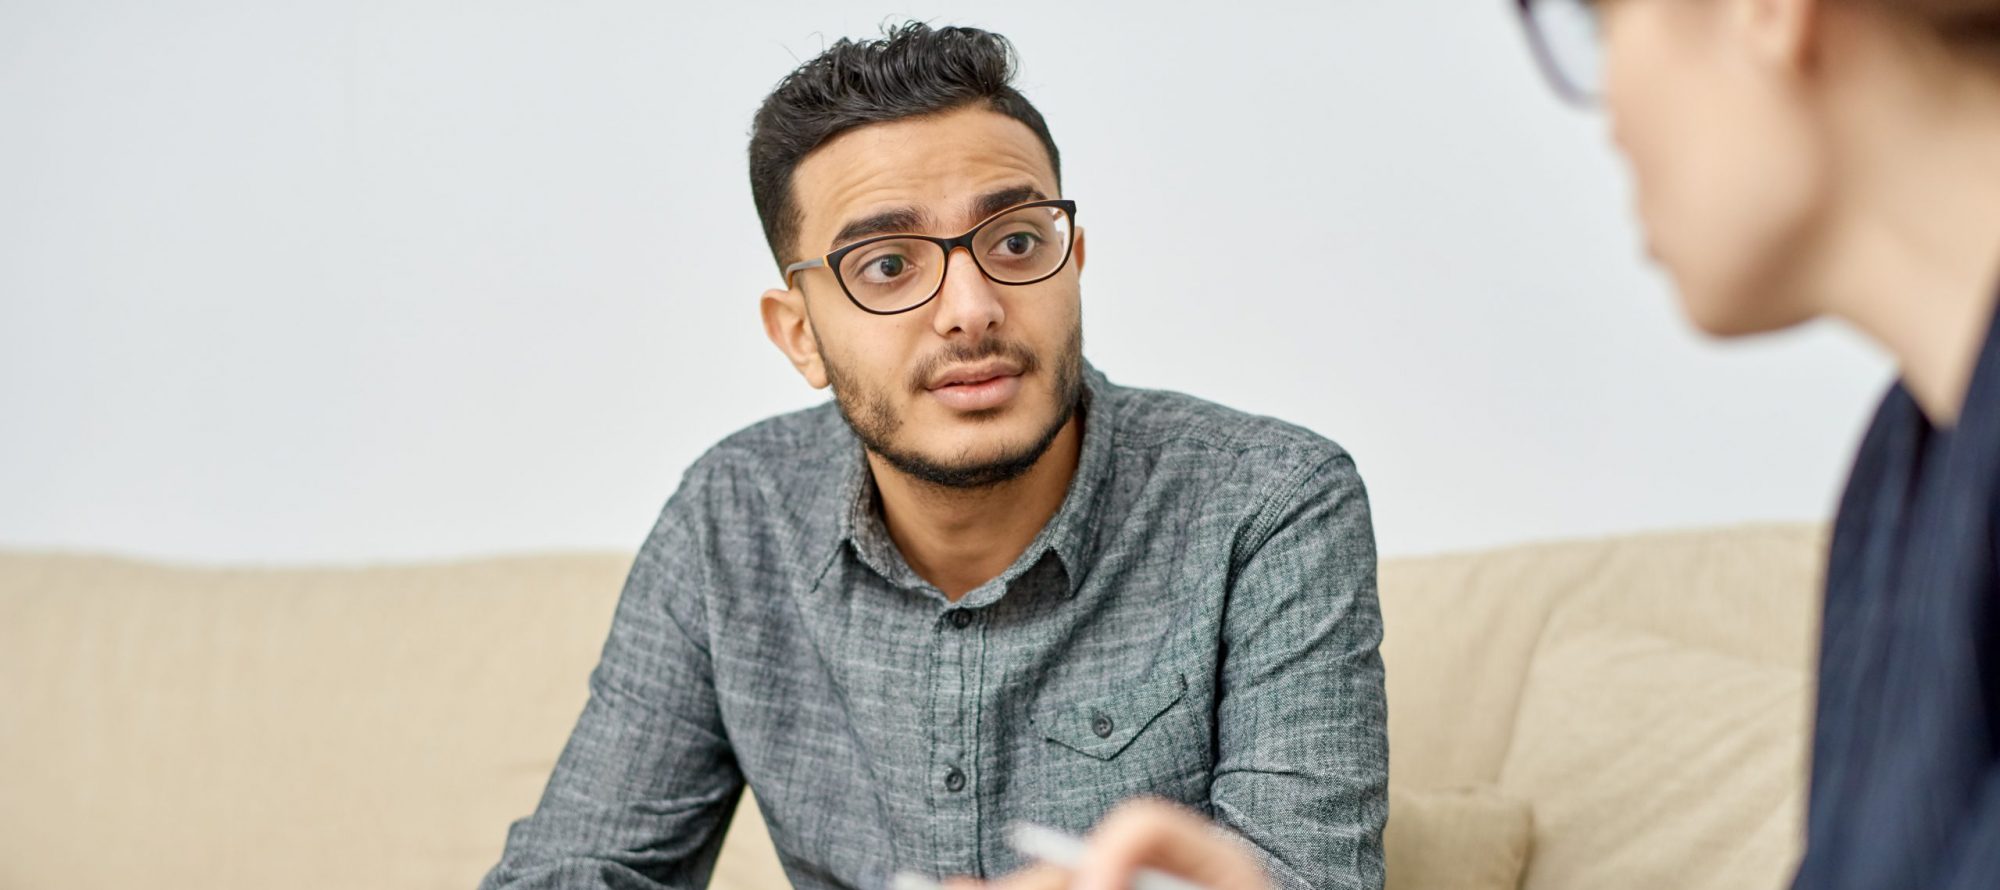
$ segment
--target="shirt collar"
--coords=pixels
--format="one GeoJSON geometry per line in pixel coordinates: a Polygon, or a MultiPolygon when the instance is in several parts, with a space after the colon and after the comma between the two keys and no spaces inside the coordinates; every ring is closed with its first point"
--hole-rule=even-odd
{"type": "MultiPolygon", "coordinates": [[[[1096,528],[1111,466],[1111,442],[1116,424],[1114,400],[1108,397],[1113,386],[1095,367],[1085,362],[1082,402],[1078,409],[1082,430],[1077,467],[1062,505],[1024,552],[999,576],[967,594],[958,604],[974,609],[995,601],[1020,577],[1053,553],[1066,579],[1062,591],[1073,596],[1085,577],[1097,548],[1096,528]]],[[[915,591],[929,586],[908,565],[888,535],[879,506],[879,494],[862,449],[857,441],[841,468],[838,542],[849,544],[864,565],[894,585],[915,591]]]]}

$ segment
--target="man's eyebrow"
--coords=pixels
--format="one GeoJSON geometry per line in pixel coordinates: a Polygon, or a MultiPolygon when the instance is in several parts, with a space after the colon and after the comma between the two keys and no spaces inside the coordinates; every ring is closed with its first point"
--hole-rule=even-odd
{"type": "Polygon", "coordinates": [[[974,215],[979,219],[984,219],[1016,205],[1048,199],[1039,189],[1032,185],[1022,185],[1002,189],[982,195],[974,204],[974,215]]]}
{"type": "MultiPolygon", "coordinates": [[[[850,221],[843,225],[833,238],[829,250],[837,249],[845,244],[875,235],[916,233],[922,231],[929,221],[928,215],[915,208],[901,207],[883,211],[850,221]]],[[[994,214],[1020,204],[1047,199],[1045,195],[1037,186],[1024,184],[1000,189],[980,196],[973,203],[973,216],[982,220],[994,214]]]]}
{"type": "Polygon", "coordinates": [[[915,208],[903,207],[880,212],[848,222],[834,236],[830,249],[835,249],[849,242],[874,235],[897,233],[914,233],[926,222],[926,216],[915,208]]]}

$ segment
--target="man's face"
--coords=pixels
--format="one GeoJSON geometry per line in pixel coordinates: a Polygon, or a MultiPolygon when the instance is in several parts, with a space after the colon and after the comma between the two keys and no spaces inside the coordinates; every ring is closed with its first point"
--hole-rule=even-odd
{"type": "MultiPolygon", "coordinates": [[[[1002,285],[987,278],[963,249],[952,252],[938,296],[915,310],[893,315],[873,315],[852,304],[831,271],[818,267],[795,276],[792,290],[766,293],[766,329],[814,387],[831,386],[843,415],[868,448],[911,476],[948,487],[971,488],[1007,481],[1031,467],[1070,418],[1081,390],[1080,275],[1083,253],[1081,232],[1069,262],[1051,278],[1029,285],[1002,285]]],[[[792,259],[814,258],[870,236],[897,232],[955,238],[1008,205],[1058,197],[1054,171],[1040,141],[1024,124],[986,108],[970,107],[937,115],[858,127],[814,150],[794,171],[792,194],[803,215],[792,259]]]]}

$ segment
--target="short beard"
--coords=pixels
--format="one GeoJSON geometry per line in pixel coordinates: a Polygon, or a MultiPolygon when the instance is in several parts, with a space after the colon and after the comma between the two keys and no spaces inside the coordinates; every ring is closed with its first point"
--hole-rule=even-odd
{"type": "MultiPolygon", "coordinates": [[[[822,359],[840,414],[864,447],[906,475],[940,489],[971,491],[992,488],[1020,478],[1037,464],[1075,414],[1083,397],[1081,325],[1076,326],[1054,368],[1058,408],[1050,423],[1030,445],[982,462],[946,462],[897,446],[891,439],[905,424],[886,394],[852,383],[820,349],[822,359]]],[[[1003,340],[987,339],[969,348],[951,348],[923,363],[911,377],[912,387],[920,392],[936,368],[944,364],[976,361],[996,357],[1008,357],[1019,363],[1024,374],[1040,368],[1040,362],[1028,350],[1003,340]]],[[[975,420],[994,416],[998,411],[971,414],[975,420]]]]}

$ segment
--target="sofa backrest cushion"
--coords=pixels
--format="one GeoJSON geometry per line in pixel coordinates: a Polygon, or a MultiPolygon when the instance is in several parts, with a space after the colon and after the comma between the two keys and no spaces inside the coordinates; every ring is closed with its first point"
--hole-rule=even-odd
{"type": "Polygon", "coordinates": [[[509,821],[530,812],[579,711],[628,558],[615,555],[518,558],[392,568],[249,570],[193,569],[106,558],[0,554],[0,879],[0,887],[409,888],[471,887],[496,859],[509,821]]]}
{"type": "Polygon", "coordinates": [[[1498,779],[1505,794],[1531,801],[1537,834],[1524,886],[1528,890],[1594,887],[1690,890],[1783,886],[1799,855],[1808,758],[1812,680],[1824,539],[1816,527],[1765,527],[1602,541],[1557,595],[1535,645],[1498,779]]]}

